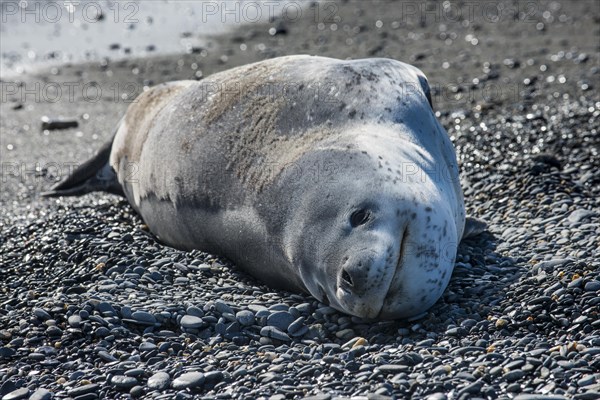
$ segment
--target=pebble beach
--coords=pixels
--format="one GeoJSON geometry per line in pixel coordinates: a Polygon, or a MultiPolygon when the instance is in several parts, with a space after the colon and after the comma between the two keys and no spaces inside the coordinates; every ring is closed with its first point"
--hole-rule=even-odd
{"type": "Polygon", "coordinates": [[[2,71],[0,114],[0,153],[2,166],[0,206],[0,400],[35,399],[361,399],[444,399],[591,400],[600,398],[600,4],[595,1],[553,1],[473,3],[341,0],[302,4],[302,12],[244,24],[203,38],[180,52],[148,54],[117,57],[99,55],[97,59],[2,71]],[[79,198],[45,199],[39,195],[88,158],[109,138],[128,105],[147,87],[176,79],[200,79],[212,73],[243,64],[289,54],[309,54],[341,58],[386,57],[408,62],[423,70],[430,82],[435,112],[456,146],[467,213],[488,223],[486,232],[460,244],[452,279],[442,298],[426,313],[410,320],[373,321],[347,316],[307,295],[274,290],[241,272],[226,259],[198,251],[184,252],[159,243],[124,198],[96,192],[79,198]]]}

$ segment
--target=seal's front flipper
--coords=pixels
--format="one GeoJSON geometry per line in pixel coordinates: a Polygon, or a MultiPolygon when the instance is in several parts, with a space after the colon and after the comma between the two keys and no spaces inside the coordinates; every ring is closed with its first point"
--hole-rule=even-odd
{"type": "Polygon", "coordinates": [[[464,239],[476,236],[484,232],[487,228],[487,223],[481,220],[471,217],[467,217],[465,222],[465,226],[463,235],[462,239],[464,239]]]}
{"type": "Polygon", "coordinates": [[[117,179],[117,175],[109,164],[109,159],[113,141],[111,138],[98,152],[95,156],[81,165],[70,175],[65,179],[54,186],[50,191],[42,193],[43,197],[77,196],[96,191],[103,191],[119,195],[124,196],[123,191],[117,179]]]}

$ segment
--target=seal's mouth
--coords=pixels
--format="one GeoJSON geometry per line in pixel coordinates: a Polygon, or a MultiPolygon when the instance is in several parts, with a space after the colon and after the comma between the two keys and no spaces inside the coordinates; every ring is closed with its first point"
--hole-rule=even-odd
{"type": "Polygon", "coordinates": [[[403,260],[405,256],[408,246],[408,240],[409,234],[407,225],[404,229],[403,233],[401,236],[398,257],[394,273],[389,281],[387,290],[380,307],[376,315],[376,319],[389,318],[390,313],[386,314],[386,310],[384,308],[386,301],[390,295],[396,295],[395,290],[392,286],[401,270],[403,266],[403,260]]]}
{"type": "Polygon", "coordinates": [[[374,291],[370,289],[359,295],[352,290],[354,286],[352,276],[344,277],[343,271],[337,278],[335,293],[334,297],[327,297],[327,291],[319,284],[320,292],[318,298],[337,309],[346,313],[365,319],[389,319],[394,318],[394,310],[389,308],[389,296],[398,297],[400,288],[393,284],[397,282],[404,267],[404,263],[408,249],[409,232],[406,225],[399,239],[398,255],[395,264],[389,263],[386,269],[381,271],[383,279],[372,282],[371,288],[376,287],[382,290],[374,291]]]}

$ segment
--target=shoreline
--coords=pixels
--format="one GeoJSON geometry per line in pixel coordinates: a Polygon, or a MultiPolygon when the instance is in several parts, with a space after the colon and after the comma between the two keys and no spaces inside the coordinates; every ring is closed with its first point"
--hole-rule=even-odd
{"type": "Polygon", "coordinates": [[[232,1],[228,2],[167,0],[152,2],[136,0],[84,0],[69,2],[30,0],[25,2],[7,0],[2,3],[2,51],[0,65],[4,73],[33,73],[32,69],[57,67],[66,63],[82,64],[88,62],[98,62],[109,57],[114,61],[192,52],[203,47],[207,36],[228,34],[247,23],[256,25],[277,18],[288,18],[291,11],[302,15],[299,3],[288,0],[273,2],[256,2],[232,1]]]}

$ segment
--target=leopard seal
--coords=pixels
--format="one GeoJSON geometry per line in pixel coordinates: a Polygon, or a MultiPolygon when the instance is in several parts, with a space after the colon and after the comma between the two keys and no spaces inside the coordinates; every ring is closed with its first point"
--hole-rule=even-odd
{"type": "Polygon", "coordinates": [[[78,195],[97,190],[124,195],[160,241],[182,250],[198,249],[227,257],[245,271],[275,288],[305,292],[343,312],[360,317],[388,319],[410,317],[425,311],[439,299],[449,282],[459,242],[467,230],[472,233],[482,228],[465,229],[465,209],[453,144],[433,113],[429,87],[425,75],[417,68],[395,60],[381,58],[346,60],[301,55],[276,58],[216,73],[201,81],[178,81],[161,84],[142,93],[128,109],[113,138],[92,158],[45,195],[49,196],[78,195]]]}

